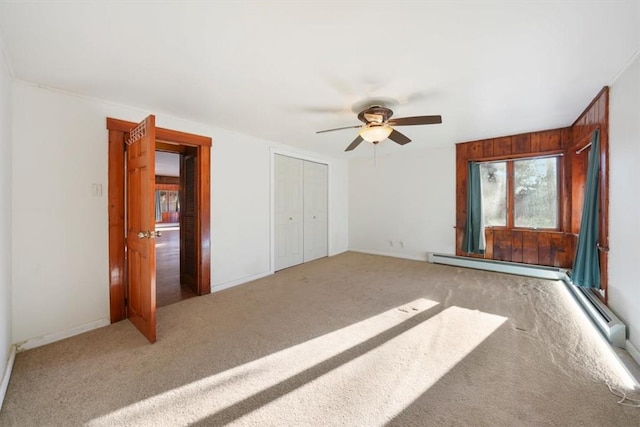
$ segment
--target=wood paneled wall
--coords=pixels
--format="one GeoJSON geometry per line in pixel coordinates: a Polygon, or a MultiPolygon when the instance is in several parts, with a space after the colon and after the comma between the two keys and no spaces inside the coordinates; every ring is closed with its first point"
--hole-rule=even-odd
{"type": "Polygon", "coordinates": [[[158,190],[175,191],[179,191],[179,184],[158,184],[156,183],[155,189],[158,190]]]}
{"type": "Polygon", "coordinates": [[[574,234],[555,231],[543,231],[523,229],[495,229],[491,228],[486,230],[487,249],[484,258],[506,261],[565,268],[570,268],[572,264],[577,240],[574,234]]]}
{"type": "Polygon", "coordinates": [[[167,184],[172,185],[179,186],[180,180],[180,178],[171,176],[155,175],[155,180],[156,186],[159,184],[167,184]]]}
{"type": "MultiPolygon", "coordinates": [[[[567,174],[571,168],[565,168],[564,155],[559,162],[560,220],[560,227],[559,231],[506,228],[487,228],[485,234],[487,245],[483,258],[567,268],[571,266],[575,249],[576,236],[566,231],[571,221],[572,210],[570,205],[571,181],[567,174]]],[[[469,254],[461,251],[466,219],[467,161],[485,161],[515,159],[534,156],[563,155],[572,144],[571,128],[556,129],[456,144],[457,180],[456,215],[456,255],[479,257],[483,255],[469,254]]]]}
{"type": "Polygon", "coordinates": [[[604,87],[586,109],[570,127],[461,143],[456,145],[456,254],[459,255],[566,268],[572,268],[580,224],[588,158],[588,149],[579,154],[578,150],[588,144],[595,129],[600,129],[600,251],[600,258],[603,288],[606,301],[608,242],[608,88],[604,87]],[[562,155],[559,165],[560,216],[559,229],[555,231],[494,227],[486,230],[487,249],[484,255],[471,254],[461,251],[466,219],[467,165],[468,161],[484,161],[513,159],[557,154],[562,155]]]}
{"type": "Polygon", "coordinates": [[[609,185],[608,180],[609,172],[608,123],[609,87],[604,87],[574,123],[571,128],[572,132],[573,145],[566,155],[571,160],[572,176],[572,197],[573,215],[571,225],[572,233],[578,233],[580,228],[581,214],[584,195],[584,188],[590,148],[578,154],[577,151],[589,144],[593,133],[596,129],[600,129],[600,177],[599,190],[600,194],[599,213],[599,246],[600,252],[601,286],[604,291],[604,299],[607,300],[608,266],[609,235],[608,230],[609,185]]]}

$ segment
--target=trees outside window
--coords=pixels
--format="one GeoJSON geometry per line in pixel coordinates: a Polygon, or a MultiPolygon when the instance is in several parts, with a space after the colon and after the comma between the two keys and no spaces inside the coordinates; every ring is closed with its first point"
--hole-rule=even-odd
{"type": "Polygon", "coordinates": [[[483,215],[485,227],[494,227],[558,229],[558,208],[559,204],[558,177],[558,157],[543,157],[528,159],[480,163],[483,215]]]}

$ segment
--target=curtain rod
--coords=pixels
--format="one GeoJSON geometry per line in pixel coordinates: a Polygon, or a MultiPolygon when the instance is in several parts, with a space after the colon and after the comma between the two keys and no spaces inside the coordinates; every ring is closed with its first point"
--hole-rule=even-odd
{"type": "Polygon", "coordinates": [[[538,156],[522,157],[502,159],[487,161],[482,161],[476,162],[479,164],[502,163],[501,162],[513,161],[528,160],[541,159],[557,157],[561,157],[565,154],[561,153],[555,153],[557,154],[553,154],[538,156]]]}
{"type": "Polygon", "coordinates": [[[576,151],[576,154],[580,154],[581,153],[591,146],[592,144],[593,134],[594,136],[595,132],[600,130],[600,127],[598,126],[593,130],[591,134],[592,136],[587,144],[581,148],[576,151]]]}
{"type": "Polygon", "coordinates": [[[584,146],[576,151],[576,154],[580,154],[592,145],[592,142],[590,142],[584,146]]]}

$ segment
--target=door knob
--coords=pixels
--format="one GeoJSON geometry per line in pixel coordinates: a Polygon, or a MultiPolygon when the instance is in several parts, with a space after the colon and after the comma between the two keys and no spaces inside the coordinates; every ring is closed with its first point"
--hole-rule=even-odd
{"type": "Polygon", "coordinates": [[[137,235],[139,239],[141,239],[146,238],[151,239],[155,237],[161,237],[162,233],[159,231],[139,231],[137,235]]]}

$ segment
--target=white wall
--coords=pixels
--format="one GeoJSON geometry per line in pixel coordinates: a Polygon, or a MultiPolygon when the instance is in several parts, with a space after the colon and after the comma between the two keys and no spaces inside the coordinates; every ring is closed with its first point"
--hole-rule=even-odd
{"type": "MultiPolygon", "coordinates": [[[[14,85],[13,224],[13,340],[17,342],[102,321],[109,317],[107,215],[107,141],[106,116],[139,122],[148,113],[139,109],[71,95],[16,81],[14,85]],[[92,197],[91,183],[103,184],[103,197],[92,197]]],[[[213,137],[211,190],[212,240],[212,288],[220,288],[270,273],[270,149],[279,144],[205,125],[156,114],[157,126],[213,137]]],[[[338,223],[330,239],[337,244],[333,252],[346,251],[347,207],[345,195],[335,191],[331,198],[333,220],[338,223]]],[[[346,188],[346,161],[327,159],[335,173],[332,181],[340,188],[346,188]]]]}
{"type": "Polygon", "coordinates": [[[329,190],[331,197],[329,201],[329,208],[330,212],[329,221],[330,232],[329,251],[330,256],[346,251],[349,247],[349,208],[350,204],[349,197],[349,165],[347,161],[331,162],[329,171],[330,175],[329,190]]]}
{"type": "Polygon", "coordinates": [[[640,245],[640,178],[638,174],[640,170],[640,56],[636,56],[635,60],[618,78],[610,88],[609,132],[610,144],[610,194],[609,217],[610,236],[609,281],[609,306],[629,326],[629,340],[636,349],[640,349],[640,245]]]}
{"type": "Polygon", "coordinates": [[[12,113],[12,78],[9,65],[4,52],[2,40],[0,38],[0,382],[8,361],[12,340],[11,293],[11,239],[11,189],[12,123],[11,117],[12,113]]]}
{"type": "Polygon", "coordinates": [[[378,157],[375,166],[372,158],[350,160],[349,166],[349,246],[353,250],[417,259],[426,259],[427,252],[454,253],[455,197],[455,146],[451,147],[409,151],[378,157]]]}
{"type": "Polygon", "coordinates": [[[270,197],[271,157],[274,150],[294,156],[324,162],[330,165],[330,255],[346,251],[348,247],[348,208],[347,193],[348,165],[345,160],[338,160],[305,151],[297,151],[291,147],[220,129],[209,132],[213,136],[212,173],[211,195],[212,200],[212,288],[220,289],[250,278],[271,272],[270,256],[272,227],[270,197]]]}

